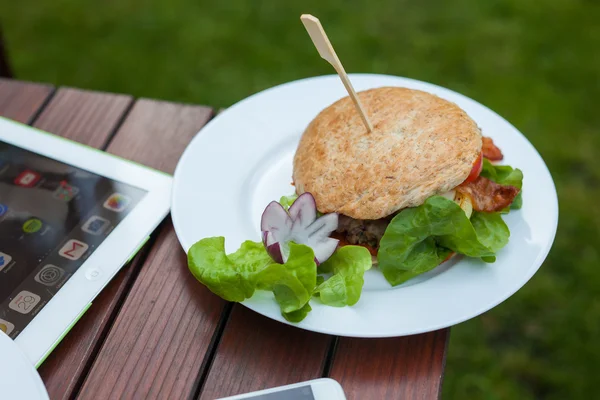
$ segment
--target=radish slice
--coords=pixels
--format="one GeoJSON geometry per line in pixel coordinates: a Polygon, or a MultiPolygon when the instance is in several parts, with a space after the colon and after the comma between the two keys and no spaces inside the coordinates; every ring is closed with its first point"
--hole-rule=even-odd
{"type": "Polygon", "coordinates": [[[270,202],[262,214],[261,223],[261,232],[270,232],[273,236],[274,242],[282,241],[290,235],[293,224],[293,220],[281,204],[275,201],[270,202]]]}
{"type": "Polygon", "coordinates": [[[263,231],[263,243],[268,253],[274,261],[280,264],[284,262],[283,259],[281,246],[280,246],[279,242],[276,242],[271,232],[263,231]]]}
{"type": "MultiPolygon", "coordinates": [[[[337,229],[338,225],[338,214],[334,213],[324,215],[317,219],[312,223],[302,232],[298,232],[298,235],[306,235],[305,241],[320,241],[329,238],[330,234],[337,229]]],[[[293,233],[297,232],[296,224],[294,224],[292,229],[293,233]]]]}
{"type": "Polygon", "coordinates": [[[290,206],[289,211],[285,210],[282,205],[274,201],[269,204],[263,213],[261,223],[261,228],[263,235],[263,243],[269,255],[278,263],[286,262],[289,255],[289,242],[308,245],[314,251],[317,264],[324,262],[335,252],[339,241],[328,236],[338,227],[338,217],[337,213],[326,214],[317,219],[317,211],[315,199],[310,193],[304,193],[290,206]]]}
{"type": "Polygon", "coordinates": [[[331,238],[327,238],[318,244],[313,244],[309,247],[313,248],[317,265],[327,260],[336,250],[339,244],[339,240],[331,238]]]}
{"type": "Polygon", "coordinates": [[[290,207],[288,211],[290,216],[294,222],[295,225],[299,226],[303,229],[307,228],[309,225],[315,221],[317,215],[317,211],[316,204],[314,197],[309,193],[304,193],[298,197],[290,207]]]}

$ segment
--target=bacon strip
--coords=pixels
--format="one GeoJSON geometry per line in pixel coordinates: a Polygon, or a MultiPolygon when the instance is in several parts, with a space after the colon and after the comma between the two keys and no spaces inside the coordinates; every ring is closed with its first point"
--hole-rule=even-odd
{"type": "Polygon", "coordinates": [[[495,212],[503,210],[511,204],[519,192],[518,188],[507,185],[501,185],[484,177],[480,176],[474,181],[457,186],[456,191],[470,197],[475,211],[490,212],[495,212]]]}
{"type": "Polygon", "coordinates": [[[482,148],[483,156],[491,161],[499,161],[503,159],[503,155],[500,149],[496,146],[491,138],[487,137],[482,137],[482,148]]]}

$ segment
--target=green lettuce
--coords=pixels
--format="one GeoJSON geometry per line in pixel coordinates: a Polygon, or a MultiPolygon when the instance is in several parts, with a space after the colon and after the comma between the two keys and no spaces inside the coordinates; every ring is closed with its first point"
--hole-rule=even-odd
{"type": "Polygon", "coordinates": [[[290,256],[285,264],[275,263],[267,253],[262,243],[249,241],[244,242],[236,252],[226,255],[223,236],[200,240],[188,251],[188,266],[193,275],[214,293],[228,301],[241,302],[253,296],[256,290],[271,291],[280,307],[283,317],[290,322],[301,322],[311,310],[309,302],[313,295],[319,295],[324,304],[336,306],[354,305],[359,300],[364,282],[364,272],[371,267],[371,256],[367,249],[359,246],[347,246],[340,249],[319,267],[319,272],[333,274],[327,281],[321,275],[317,275],[317,268],[312,249],[308,246],[290,243],[290,256]]]}
{"type": "Polygon", "coordinates": [[[298,197],[298,195],[294,193],[294,194],[287,196],[283,196],[281,197],[279,202],[284,208],[284,209],[288,210],[289,208],[298,197]]]}
{"type": "Polygon", "coordinates": [[[329,259],[319,266],[319,271],[327,273],[334,273],[331,277],[323,282],[316,288],[315,293],[319,294],[321,302],[327,305],[339,307],[355,305],[359,300],[364,282],[364,272],[372,267],[372,260],[371,255],[366,248],[359,246],[344,246],[336,251],[329,259]]]}
{"type": "Polygon", "coordinates": [[[432,196],[423,205],[403,210],[392,219],[381,240],[378,255],[379,267],[387,280],[394,286],[435,268],[453,252],[482,259],[487,262],[495,262],[495,253],[507,244],[510,233],[506,225],[498,213],[486,213],[474,212],[470,220],[459,206],[453,201],[441,196],[432,196]]]}
{"type": "Polygon", "coordinates": [[[272,291],[283,313],[290,313],[298,310],[304,307],[308,302],[316,285],[317,269],[314,259],[314,254],[311,248],[305,245],[290,243],[290,254],[286,263],[282,264],[275,263],[271,261],[270,265],[258,272],[256,280],[256,285],[259,289],[272,291]]]}
{"type": "Polygon", "coordinates": [[[236,252],[228,256],[224,253],[224,237],[214,237],[201,240],[191,247],[188,253],[188,266],[194,276],[214,293],[228,301],[241,302],[253,295],[256,287],[254,278],[257,271],[266,267],[273,262],[260,242],[245,241],[236,252]]]}
{"type": "MultiPolygon", "coordinates": [[[[517,168],[515,169],[509,166],[503,165],[494,165],[489,160],[484,158],[482,170],[480,175],[502,185],[509,185],[517,188],[521,191],[522,187],[523,174],[521,170],[517,168]]],[[[520,191],[509,208],[513,209],[520,209],[522,206],[522,192],[520,191]]]]}
{"type": "Polygon", "coordinates": [[[290,242],[290,255],[287,262],[283,264],[274,263],[261,242],[245,241],[237,251],[229,255],[225,253],[223,237],[214,237],[200,240],[189,249],[188,256],[188,267],[194,276],[214,293],[226,300],[240,302],[250,298],[256,290],[265,290],[272,291],[281,309],[282,315],[288,320],[297,322],[303,319],[310,310],[309,302],[317,282],[317,268],[314,259],[314,253],[310,247],[290,242]]]}
{"type": "Polygon", "coordinates": [[[282,312],[282,316],[288,321],[293,323],[297,323],[302,321],[308,314],[312,309],[309,303],[306,303],[301,309],[294,311],[288,313],[282,312]]]}

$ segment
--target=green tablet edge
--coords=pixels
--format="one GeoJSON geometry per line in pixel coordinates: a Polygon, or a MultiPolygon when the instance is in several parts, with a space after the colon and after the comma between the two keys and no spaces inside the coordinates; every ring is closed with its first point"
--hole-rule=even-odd
{"type": "Polygon", "coordinates": [[[150,236],[146,236],[143,240],[138,246],[135,250],[129,257],[125,263],[124,265],[129,264],[132,260],[143,247],[149,240],[150,238],[150,236]]]}
{"type": "Polygon", "coordinates": [[[147,166],[127,159],[107,152],[72,140],[50,133],[31,126],[10,119],[5,117],[0,117],[0,119],[6,120],[10,123],[23,126],[36,131],[43,134],[48,135],[60,140],[69,142],[83,147],[106,155],[141,167],[149,170],[170,177],[173,175],[167,173],[147,166]]]}
{"type": "MultiPolygon", "coordinates": [[[[66,335],[71,331],[73,327],[81,318],[87,311],[91,307],[92,303],[88,303],[80,313],[65,331],[61,335],[51,348],[47,351],[40,361],[36,364],[35,368],[38,369],[61,342],[66,335]]],[[[146,236],[136,249],[130,256],[127,260],[124,265],[130,263],[148,241],[150,238],[150,236],[146,236]]]]}
{"type": "Polygon", "coordinates": [[[80,313],[74,320],[70,325],[61,335],[58,339],[53,345],[45,354],[40,361],[36,364],[35,368],[38,369],[52,352],[53,352],[58,345],[63,339],[71,330],[75,324],[76,324],[92,305],[92,303],[88,303],[80,313]]]}

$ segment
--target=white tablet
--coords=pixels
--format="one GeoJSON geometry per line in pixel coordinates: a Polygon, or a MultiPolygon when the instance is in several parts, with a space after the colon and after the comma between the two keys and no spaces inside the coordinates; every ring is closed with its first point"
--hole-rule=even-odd
{"type": "Polygon", "coordinates": [[[0,118],[0,329],[11,337],[35,365],[39,365],[122,266],[133,256],[169,211],[172,177],[166,174],[4,118],[0,118]]]}

